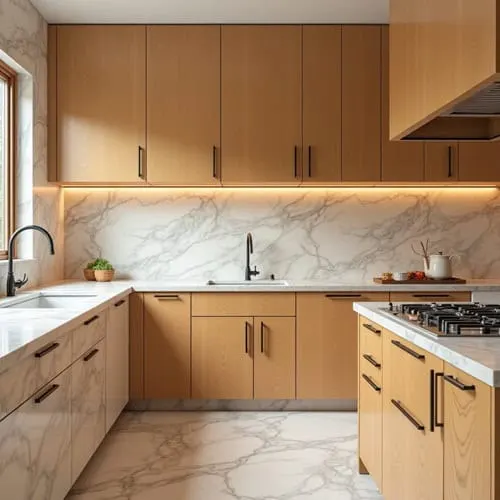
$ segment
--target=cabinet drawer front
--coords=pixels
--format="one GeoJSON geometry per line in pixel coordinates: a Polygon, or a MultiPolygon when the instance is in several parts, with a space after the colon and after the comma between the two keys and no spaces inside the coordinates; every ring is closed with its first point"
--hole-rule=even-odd
{"type": "Polygon", "coordinates": [[[360,344],[359,348],[360,356],[369,355],[376,359],[380,364],[382,360],[382,341],[383,329],[378,325],[370,321],[363,317],[359,317],[359,340],[360,344]]]}
{"type": "Polygon", "coordinates": [[[369,362],[365,359],[361,357],[359,363],[359,373],[360,381],[361,385],[363,382],[361,379],[363,378],[363,374],[371,378],[371,380],[377,384],[377,386],[382,387],[382,369],[380,365],[380,368],[374,366],[369,362]]]}
{"type": "Polygon", "coordinates": [[[228,293],[222,293],[213,292],[209,293],[196,293],[192,295],[192,316],[295,316],[295,293],[259,293],[255,292],[251,293],[244,292],[228,293]]]}
{"type": "Polygon", "coordinates": [[[106,331],[106,317],[107,311],[102,311],[90,317],[82,323],[82,325],[73,331],[73,340],[72,357],[73,361],[79,358],[83,354],[92,346],[96,344],[100,339],[104,338],[106,331]]]}
{"type": "Polygon", "coordinates": [[[450,292],[444,291],[444,292],[428,290],[421,290],[423,291],[405,292],[390,292],[390,300],[393,302],[468,302],[471,300],[471,292],[450,292]]]}
{"type": "Polygon", "coordinates": [[[60,337],[37,350],[34,354],[37,366],[37,389],[45,384],[65,369],[71,364],[72,348],[72,333],[68,332],[60,337]]]}

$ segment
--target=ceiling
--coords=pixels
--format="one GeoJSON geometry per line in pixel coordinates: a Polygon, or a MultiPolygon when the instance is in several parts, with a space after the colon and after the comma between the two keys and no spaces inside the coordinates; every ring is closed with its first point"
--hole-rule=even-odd
{"type": "Polygon", "coordinates": [[[165,23],[384,23],[388,22],[388,0],[31,0],[49,23],[135,23],[139,24],[156,23],[160,24],[165,23]]]}

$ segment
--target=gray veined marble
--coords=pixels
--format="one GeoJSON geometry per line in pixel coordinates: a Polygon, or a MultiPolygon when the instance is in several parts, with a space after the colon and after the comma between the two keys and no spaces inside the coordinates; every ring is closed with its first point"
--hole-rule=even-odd
{"type": "Polygon", "coordinates": [[[328,190],[191,190],[159,189],[139,190],[65,190],[65,277],[81,279],[81,268],[86,261],[100,255],[112,260],[122,277],[143,280],[233,280],[243,278],[245,233],[252,230],[256,250],[251,261],[262,271],[261,278],[273,273],[279,278],[298,280],[367,281],[384,271],[398,271],[422,267],[421,260],[411,251],[411,243],[428,237],[435,243],[435,250],[451,251],[459,256],[455,264],[455,274],[466,277],[487,278],[500,277],[500,195],[496,189],[344,189],[328,190]]]}
{"type": "Polygon", "coordinates": [[[382,499],[370,477],[357,475],[357,422],[355,413],[237,413],[233,412],[169,413],[155,412],[151,413],[124,413],[105,440],[69,495],[67,500],[343,500],[382,499]]]}

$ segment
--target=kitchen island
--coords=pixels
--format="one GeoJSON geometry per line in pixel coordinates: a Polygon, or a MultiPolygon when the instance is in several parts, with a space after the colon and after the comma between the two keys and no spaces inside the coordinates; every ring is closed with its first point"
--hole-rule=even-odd
{"type": "Polygon", "coordinates": [[[387,308],[387,303],[354,303],[354,309],[358,314],[358,358],[359,472],[371,474],[386,500],[494,500],[499,497],[500,487],[498,483],[500,454],[500,338],[433,338],[421,325],[408,323],[394,316],[387,308]]]}

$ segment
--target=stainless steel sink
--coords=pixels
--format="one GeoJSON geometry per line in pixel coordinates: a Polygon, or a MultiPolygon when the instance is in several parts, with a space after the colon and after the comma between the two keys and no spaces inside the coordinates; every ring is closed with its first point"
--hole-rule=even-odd
{"type": "Polygon", "coordinates": [[[246,286],[250,287],[255,286],[289,286],[288,282],[284,280],[257,280],[247,281],[243,280],[239,281],[217,281],[209,280],[206,285],[219,286],[246,286]]]}
{"type": "Polygon", "coordinates": [[[28,309],[79,309],[88,307],[88,303],[87,300],[97,297],[96,295],[63,295],[41,294],[34,297],[32,296],[17,300],[13,302],[0,306],[1,308],[28,309]]]}

